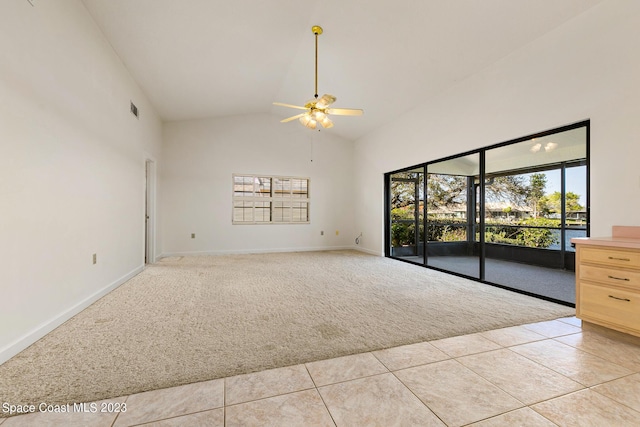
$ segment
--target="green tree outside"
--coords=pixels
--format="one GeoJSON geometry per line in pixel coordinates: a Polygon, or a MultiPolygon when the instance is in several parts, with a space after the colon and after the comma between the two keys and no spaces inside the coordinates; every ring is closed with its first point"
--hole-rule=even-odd
{"type": "MultiPolygon", "coordinates": [[[[542,214],[554,214],[552,213],[561,214],[561,193],[557,191],[556,192],[543,196],[539,202],[542,214]]],[[[580,196],[578,194],[571,192],[566,192],[565,203],[566,212],[579,212],[585,208],[579,203],[580,196]]]]}
{"type": "Polygon", "coordinates": [[[545,174],[541,173],[535,173],[529,176],[529,180],[530,180],[528,189],[526,199],[533,211],[533,217],[538,218],[540,209],[539,208],[539,204],[540,200],[544,197],[544,192],[546,187],[547,179],[545,174]]]}

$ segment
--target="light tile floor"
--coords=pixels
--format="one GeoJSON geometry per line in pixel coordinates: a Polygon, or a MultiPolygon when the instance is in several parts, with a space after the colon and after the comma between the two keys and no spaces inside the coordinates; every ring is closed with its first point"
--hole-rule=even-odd
{"type": "Polygon", "coordinates": [[[35,413],[0,420],[0,427],[29,426],[284,426],[506,426],[640,426],[640,346],[597,329],[582,329],[578,318],[566,318],[410,345],[148,392],[98,402],[98,407],[126,403],[126,413],[35,413]]]}

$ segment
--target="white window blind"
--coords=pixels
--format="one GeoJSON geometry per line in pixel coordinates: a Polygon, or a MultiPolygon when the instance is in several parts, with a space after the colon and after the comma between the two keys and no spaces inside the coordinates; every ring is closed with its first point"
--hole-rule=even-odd
{"type": "Polygon", "coordinates": [[[309,223],[309,178],[272,176],[262,175],[247,175],[233,174],[233,209],[232,220],[233,224],[300,223],[309,223]]]}

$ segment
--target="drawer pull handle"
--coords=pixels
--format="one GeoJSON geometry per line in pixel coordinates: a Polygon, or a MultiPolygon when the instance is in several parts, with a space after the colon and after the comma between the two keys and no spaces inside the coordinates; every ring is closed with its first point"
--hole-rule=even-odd
{"type": "Polygon", "coordinates": [[[630,302],[631,300],[627,298],[622,298],[616,297],[612,295],[609,295],[609,298],[613,298],[614,299],[623,301],[630,302]]]}
{"type": "Polygon", "coordinates": [[[630,281],[630,279],[626,278],[622,278],[609,275],[608,274],[608,278],[617,280],[626,281],[630,281]]]}
{"type": "Polygon", "coordinates": [[[613,260],[626,261],[630,261],[630,259],[628,258],[622,258],[609,256],[608,259],[613,260]]]}

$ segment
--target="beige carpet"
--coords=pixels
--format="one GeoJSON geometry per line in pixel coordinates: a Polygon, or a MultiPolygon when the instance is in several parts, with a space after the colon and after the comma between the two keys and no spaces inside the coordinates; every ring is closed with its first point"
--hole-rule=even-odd
{"type": "Polygon", "coordinates": [[[526,323],[575,315],[573,309],[405,263],[352,251],[315,252],[167,258],[149,268],[88,308],[0,367],[0,401],[21,403],[59,403],[88,401],[361,352],[526,323]]]}

